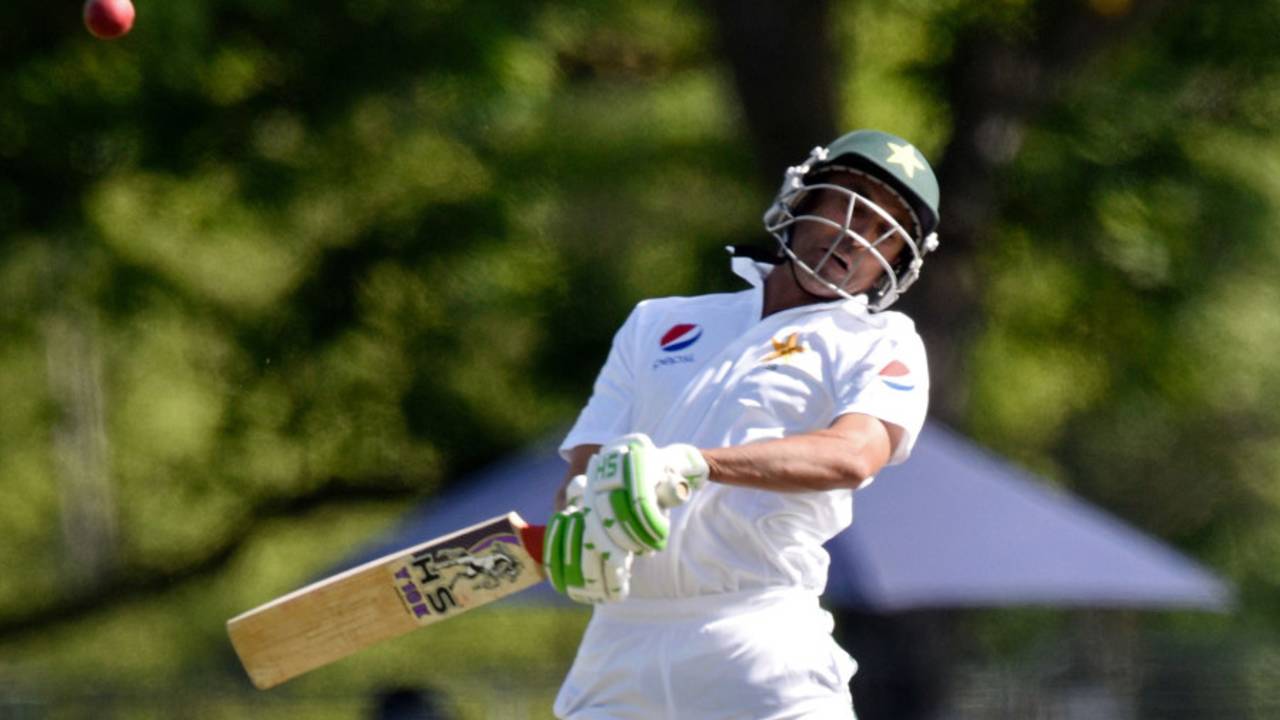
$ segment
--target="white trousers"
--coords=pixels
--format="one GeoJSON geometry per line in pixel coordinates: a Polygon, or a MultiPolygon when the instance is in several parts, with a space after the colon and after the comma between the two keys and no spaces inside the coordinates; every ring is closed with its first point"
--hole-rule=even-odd
{"type": "Polygon", "coordinates": [[[566,720],[850,720],[854,717],[848,685],[857,665],[831,638],[832,616],[820,608],[815,596],[788,589],[739,593],[670,600],[629,599],[622,603],[598,606],[586,631],[574,663],[556,699],[554,714],[566,720]]]}

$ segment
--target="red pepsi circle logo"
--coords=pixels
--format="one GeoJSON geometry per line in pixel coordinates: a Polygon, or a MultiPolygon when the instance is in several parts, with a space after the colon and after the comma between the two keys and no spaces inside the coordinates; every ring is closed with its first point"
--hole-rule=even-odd
{"type": "Polygon", "coordinates": [[[882,382],[889,387],[896,390],[907,391],[914,389],[915,384],[911,377],[911,370],[899,360],[894,360],[880,370],[879,375],[882,382]]]}
{"type": "Polygon", "coordinates": [[[698,324],[682,323],[673,326],[664,333],[659,342],[661,349],[665,352],[676,352],[687,348],[696,343],[702,334],[702,329],[698,324]]]}

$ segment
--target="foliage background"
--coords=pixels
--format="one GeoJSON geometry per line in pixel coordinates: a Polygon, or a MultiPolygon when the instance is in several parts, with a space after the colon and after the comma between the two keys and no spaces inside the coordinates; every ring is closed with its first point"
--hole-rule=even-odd
{"type": "MultiPolygon", "coordinates": [[[[428,680],[450,690],[467,716],[541,716],[575,645],[582,615],[530,609],[491,612],[264,697],[247,693],[221,634],[225,618],[307,580],[405,509],[473,469],[563,426],[583,400],[614,328],[641,297],[735,288],[720,247],[760,237],[759,218],[781,169],[838,129],[874,125],[914,139],[943,175],[943,248],[904,305],[921,321],[938,381],[934,416],[1203,560],[1237,583],[1241,603],[1230,617],[1167,615],[1129,619],[1128,628],[1193,664],[1230,645],[1236,716],[1265,716],[1278,687],[1280,418],[1280,216],[1280,2],[1092,0],[833,0],[787,9],[783,3],[604,2],[192,0],[139,3],[136,31],[113,43],[88,37],[74,5],[19,0],[0,31],[0,550],[0,704],[73,718],[111,707],[131,717],[197,707],[209,715],[359,714],[371,686],[428,680]],[[494,626],[503,647],[466,642],[494,626]],[[508,698],[513,705],[466,705],[474,695],[508,698]],[[781,12],[794,24],[752,26],[781,12]]],[[[954,662],[1014,663],[1079,629],[1062,615],[1036,611],[963,615],[968,643],[954,662]]]]}

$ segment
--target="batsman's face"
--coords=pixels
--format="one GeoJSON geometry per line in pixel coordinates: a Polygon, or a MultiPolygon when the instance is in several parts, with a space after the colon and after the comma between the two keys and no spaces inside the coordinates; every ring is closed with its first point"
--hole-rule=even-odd
{"type": "MultiPolygon", "coordinates": [[[[838,172],[822,177],[820,184],[834,187],[821,187],[811,192],[796,210],[797,219],[791,229],[791,247],[796,256],[825,281],[851,294],[868,291],[886,271],[885,264],[892,264],[906,246],[905,229],[914,227],[910,211],[900,198],[875,181],[857,174],[838,172]]],[[[838,295],[807,272],[796,273],[802,287],[811,294],[833,298],[838,295]]]]}

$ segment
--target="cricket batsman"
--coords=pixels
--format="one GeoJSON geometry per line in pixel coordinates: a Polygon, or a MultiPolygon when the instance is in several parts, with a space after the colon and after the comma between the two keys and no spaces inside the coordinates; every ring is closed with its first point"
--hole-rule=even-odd
{"type": "Polygon", "coordinates": [[[554,706],[557,717],[578,720],[853,719],[848,683],[857,665],[831,638],[832,620],[817,601],[826,584],[829,559],[822,544],[853,522],[853,491],[871,480],[882,467],[906,460],[925,418],[929,386],[924,347],[909,317],[887,309],[916,280],[926,254],[937,247],[939,188],[931,166],[911,143],[883,131],[859,130],[842,136],[786,171],[782,187],[763,218],[777,245],[764,252],[735,253],[732,268],[752,286],[738,293],[654,299],[639,303],[617,333],[589,400],[560,449],[571,465],[547,534],[544,561],[554,586],[575,600],[595,604],[594,613],[554,706]]]}

